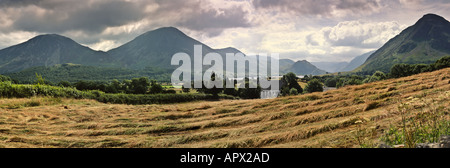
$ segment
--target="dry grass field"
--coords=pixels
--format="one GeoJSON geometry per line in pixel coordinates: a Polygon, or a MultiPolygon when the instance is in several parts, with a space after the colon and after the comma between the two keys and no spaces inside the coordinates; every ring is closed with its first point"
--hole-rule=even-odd
{"type": "Polygon", "coordinates": [[[414,114],[437,108],[448,116],[450,93],[450,67],[439,71],[355,86],[349,86],[325,92],[265,100],[239,100],[205,101],[164,105],[129,105],[105,104],[92,100],[81,100],[38,97],[29,99],[0,99],[0,147],[15,148],[38,148],[43,147],[74,148],[82,147],[95,148],[114,147],[137,148],[162,147],[215,148],[279,147],[283,148],[328,147],[336,148],[359,147],[362,142],[376,144],[385,131],[390,127],[401,123],[403,112],[398,106],[409,105],[408,114],[414,114]]]}

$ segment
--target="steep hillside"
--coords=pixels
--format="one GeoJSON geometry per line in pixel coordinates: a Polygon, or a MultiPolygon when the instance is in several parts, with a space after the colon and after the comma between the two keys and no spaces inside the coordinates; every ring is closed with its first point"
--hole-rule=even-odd
{"type": "Polygon", "coordinates": [[[49,66],[66,63],[73,63],[87,65],[107,65],[111,60],[107,53],[99,51],[95,51],[87,47],[81,45],[66,37],[54,34],[50,34],[46,35],[37,36],[23,43],[0,50],[0,73],[15,72],[28,68],[38,66],[49,66]]]}
{"type": "Polygon", "coordinates": [[[188,36],[179,30],[173,27],[165,27],[144,33],[133,40],[117,48],[108,51],[116,63],[121,65],[121,67],[136,69],[141,69],[147,67],[152,67],[175,68],[177,67],[170,64],[173,55],[180,52],[186,53],[192,57],[193,62],[194,50],[194,45],[201,45],[203,50],[202,52],[204,55],[211,52],[215,52],[215,50],[204,44],[188,36]]]}
{"type": "Polygon", "coordinates": [[[440,16],[433,14],[426,14],[412,26],[407,28],[398,35],[389,41],[382,47],[369,57],[366,62],[355,70],[370,73],[379,70],[386,72],[388,72],[393,65],[399,63],[404,63],[411,64],[424,63],[428,64],[433,62],[446,55],[450,55],[450,22],[440,16]]]}

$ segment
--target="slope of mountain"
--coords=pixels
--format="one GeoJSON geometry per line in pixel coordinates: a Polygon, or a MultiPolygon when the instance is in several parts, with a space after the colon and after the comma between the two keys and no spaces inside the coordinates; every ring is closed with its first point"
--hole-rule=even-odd
{"type": "Polygon", "coordinates": [[[108,52],[114,60],[117,65],[118,63],[121,67],[135,69],[141,69],[147,67],[161,67],[166,68],[171,67],[175,69],[177,66],[171,66],[171,60],[173,55],[180,52],[186,53],[191,57],[191,61],[193,61],[194,49],[194,45],[201,45],[203,55],[212,52],[216,52],[215,50],[204,44],[188,36],[179,30],[173,27],[164,27],[143,34],[137,37],[133,40],[117,48],[113,49],[108,52]]]}
{"type": "Polygon", "coordinates": [[[286,72],[295,62],[293,60],[287,59],[280,59],[279,62],[280,72],[286,72]]]}
{"type": "Polygon", "coordinates": [[[17,80],[23,83],[33,83],[36,79],[36,73],[42,76],[45,80],[56,84],[61,81],[76,82],[82,80],[91,81],[108,82],[114,79],[122,80],[136,78],[145,76],[158,81],[170,81],[170,78],[172,71],[170,70],[158,68],[147,68],[140,70],[133,70],[129,69],[108,67],[90,66],[75,64],[67,63],[69,64],[59,64],[51,66],[44,66],[32,67],[19,72],[4,74],[15,80],[17,80]]]}
{"type": "Polygon", "coordinates": [[[30,67],[41,66],[51,66],[56,64],[69,63],[73,63],[87,65],[99,65],[103,64],[107,65],[107,63],[111,61],[107,53],[99,51],[95,51],[87,47],[81,45],[69,38],[54,34],[43,35],[37,36],[23,43],[0,50],[0,73],[13,72],[19,71],[30,67]]]}
{"type": "Polygon", "coordinates": [[[297,75],[321,75],[326,74],[326,71],[317,68],[317,67],[305,60],[301,60],[303,61],[298,61],[293,64],[288,68],[284,70],[280,73],[285,73],[292,72],[296,74],[297,75]]]}
{"type": "Polygon", "coordinates": [[[348,62],[311,62],[311,64],[312,64],[318,68],[324,70],[328,72],[333,72],[331,73],[338,72],[349,64],[348,62]]]}
{"type": "Polygon", "coordinates": [[[345,72],[348,71],[351,71],[360,66],[367,60],[369,56],[375,52],[376,51],[373,51],[366,53],[362,55],[356,57],[350,61],[347,65],[337,71],[345,72]]]}
{"type": "Polygon", "coordinates": [[[389,41],[382,47],[369,57],[365,63],[353,71],[360,71],[368,73],[371,73],[377,70],[388,72],[393,65],[399,63],[415,64],[420,63],[432,63],[442,57],[450,54],[450,22],[440,16],[432,14],[425,15],[413,25],[404,30],[398,35],[389,41]]]}

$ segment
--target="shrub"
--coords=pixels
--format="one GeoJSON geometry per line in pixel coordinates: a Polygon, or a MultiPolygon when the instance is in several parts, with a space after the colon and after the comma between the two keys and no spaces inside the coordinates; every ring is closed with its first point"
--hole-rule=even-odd
{"type": "Polygon", "coordinates": [[[298,93],[297,89],[293,88],[291,90],[290,88],[289,94],[292,95],[298,95],[298,93]]]}
{"type": "Polygon", "coordinates": [[[330,78],[326,80],[325,81],[325,85],[329,87],[336,87],[337,83],[337,78],[333,77],[334,78],[330,78]]]}
{"type": "Polygon", "coordinates": [[[316,79],[313,79],[309,81],[307,87],[306,85],[305,91],[309,93],[318,92],[322,92],[323,90],[323,85],[320,81],[316,79]]]}

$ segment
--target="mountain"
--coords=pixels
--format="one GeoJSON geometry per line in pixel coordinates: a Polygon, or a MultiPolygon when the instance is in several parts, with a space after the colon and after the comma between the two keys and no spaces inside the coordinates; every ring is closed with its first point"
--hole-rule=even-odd
{"type": "Polygon", "coordinates": [[[315,66],[309,62],[305,60],[301,60],[303,61],[298,61],[293,64],[288,68],[282,72],[280,73],[285,73],[292,72],[296,74],[297,75],[311,75],[309,74],[316,75],[321,75],[326,74],[326,71],[319,69],[315,66]]]}
{"type": "Polygon", "coordinates": [[[337,71],[345,72],[347,71],[351,71],[357,68],[363,64],[367,60],[369,56],[375,52],[376,51],[373,51],[366,53],[362,55],[356,57],[350,61],[347,65],[337,71]]]}
{"type": "Polygon", "coordinates": [[[333,72],[331,73],[338,72],[349,64],[348,62],[311,62],[311,64],[312,64],[318,68],[324,70],[328,72],[333,72]]]}
{"type": "Polygon", "coordinates": [[[240,53],[244,53],[239,50],[235,48],[229,47],[227,48],[219,49],[215,49],[215,53],[216,52],[222,55],[226,55],[226,53],[234,53],[232,54],[240,53]]]}
{"type": "Polygon", "coordinates": [[[280,66],[279,70],[280,68],[279,72],[281,73],[282,72],[286,72],[295,62],[295,61],[288,59],[280,59],[279,62],[279,68],[280,66]]]}
{"type": "Polygon", "coordinates": [[[107,53],[100,51],[95,51],[87,47],[81,45],[69,38],[54,34],[49,34],[45,35],[39,35],[23,43],[0,50],[0,73],[15,72],[28,68],[38,66],[50,66],[65,63],[73,63],[87,65],[95,65],[106,64],[111,61],[107,53]]]}
{"type": "Polygon", "coordinates": [[[171,60],[173,55],[180,52],[187,53],[191,57],[191,61],[193,61],[194,49],[194,45],[201,45],[203,55],[212,52],[216,52],[214,49],[188,36],[179,30],[173,27],[164,27],[142,34],[131,41],[117,48],[113,49],[108,52],[115,62],[115,63],[120,65],[120,67],[135,69],[141,69],[147,67],[177,68],[175,66],[171,66],[171,60]]]}
{"type": "Polygon", "coordinates": [[[391,67],[395,64],[401,63],[414,64],[423,63],[428,64],[433,62],[446,55],[450,55],[450,22],[440,16],[433,14],[426,14],[413,25],[404,30],[398,35],[390,40],[382,47],[369,57],[365,63],[353,71],[360,72],[371,73],[377,70],[380,70],[385,72],[389,72],[391,67]]]}

